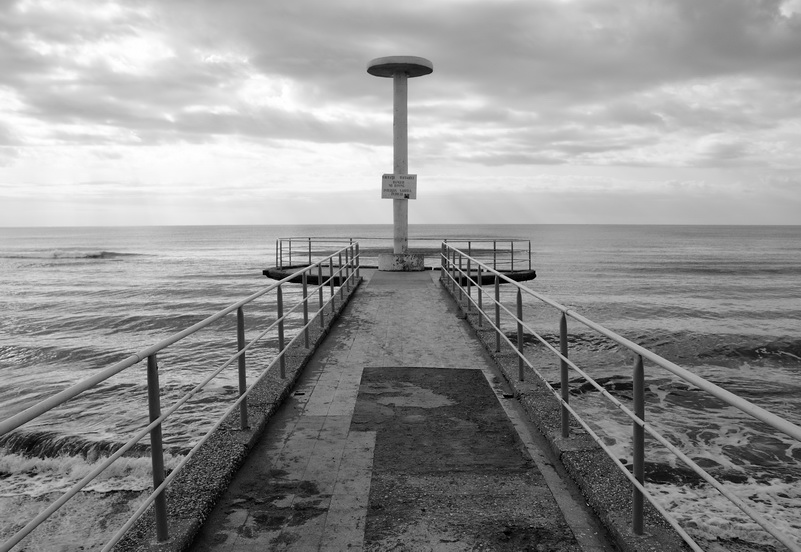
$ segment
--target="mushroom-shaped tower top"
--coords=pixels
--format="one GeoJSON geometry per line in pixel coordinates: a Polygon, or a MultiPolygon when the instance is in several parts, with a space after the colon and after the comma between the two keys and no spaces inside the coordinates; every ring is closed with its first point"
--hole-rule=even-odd
{"type": "Polygon", "coordinates": [[[427,75],[433,72],[433,66],[432,62],[422,57],[410,56],[388,56],[374,59],[368,63],[367,72],[373,76],[386,77],[392,77],[398,72],[404,73],[409,77],[415,77],[427,75]]]}

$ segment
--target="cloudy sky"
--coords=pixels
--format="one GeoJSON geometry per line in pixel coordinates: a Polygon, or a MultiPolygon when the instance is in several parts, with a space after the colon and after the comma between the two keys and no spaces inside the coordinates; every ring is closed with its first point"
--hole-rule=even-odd
{"type": "Polygon", "coordinates": [[[416,55],[433,61],[434,73],[409,81],[409,172],[418,174],[418,199],[410,203],[410,223],[640,223],[801,224],[801,0],[224,0],[5,0],[0,3],[0,226],[68,225],[356,223],[391,223],[391,201],[380,199],[381,174],[392,172],[392,82],[366,74],[369,60],[388,55],[416,55]]]}

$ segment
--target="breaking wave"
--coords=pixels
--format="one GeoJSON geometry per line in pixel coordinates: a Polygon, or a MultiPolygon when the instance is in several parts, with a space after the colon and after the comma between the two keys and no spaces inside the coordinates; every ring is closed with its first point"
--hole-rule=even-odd
{"type": "MultiPolygon", "coordinates": [[[[0,437],[0,446],[6,454],[15,454],[30,458],[55,458],[65,456],[81,457],[85,459],[95,459],[101,456],[109,456],[121,448],[123,444],[118,442],[108,441],[94,441],[77,436],[60,434],[56,432],[46,431],[47,432],[17,433],[11,433],[0,437]]],[[[149,446],[138,444],[127,454],[139,456],[145,455],[149,450],[149,446]]]]}
{"type": "MultiPolygon", "coordinates": [[[[60,435],[54,432],[36,432],[32,433],[13,433],[0,438],[0,497],[21,496],[39,496],[58,491],[63,492],[95,469],[97,465],[122,447],[122,443],[110,441],[94,441],[77,436],[60,435]]],[[[115,491],[139,491],[147,489],[152,483],[150,449],[146,442],[134,446],[95,479],[85,490],[104,493],[115,491]]],[[[165,466],[171,470],[187,452],[188,448],[165,450],[165,466]]]]}

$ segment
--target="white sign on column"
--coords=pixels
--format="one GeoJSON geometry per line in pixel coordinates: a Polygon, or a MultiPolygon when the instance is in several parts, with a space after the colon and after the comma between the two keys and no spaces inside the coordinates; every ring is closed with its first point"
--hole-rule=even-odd
{"type": "Polygon", "coordinates": [[[411,174],[405,174],[401,175],[397,174],[384,174],[382,177],[382,199],[416,199],[417,181],[417,175],[411,174]]]}

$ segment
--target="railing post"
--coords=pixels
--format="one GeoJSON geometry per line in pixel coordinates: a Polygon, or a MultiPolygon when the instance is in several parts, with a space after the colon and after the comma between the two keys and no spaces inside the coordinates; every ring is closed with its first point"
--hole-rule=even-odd
{"type": "Polygon", "coordinates": [[[350,274],[353,279],[351,285],[355,285],[356,280],[355,279],[355,265],[356,259],[354,246],[351,244],[348,249],[349,266],[350,274]]]}
{"type": "Polygon", "coordinates": [[[309,321],[308,296],[308,275],[305,270],[302,275],[302,284],[303,306],[304,334],[304,347],[308,350],[310,347],[309,328],[308,329],[309,321]]]}
{"type": "Polygon", "coordinates": [[[312,239],[310,236],[308,239],[308,263],[310,267],[312,264],[312,239]]]}
{"type": "MultiPolygon", "coordinates": [[[[644,427],[634,420],[633,425],[633,474],[637,481],[644,484],[644,427]]],[[[644,384],[644,374],[643,359],[641,355],[637,355],[633,377],[634,412],[637,417],[644,421],[645,415],[644,384]]],[[[644,531],[643,514],[644,497],[640,489],[634,488],[633,495],[633,518],[632,522],[634,534],[642,535],[644,531]]]]}
{"type": "MultiPolygon", "coordinates": [[[[238,374],[239,396],[242,397],[245,393],[247,389],[246,370],[246,362],[244,350],[245,346],[245,328],[243,307],[237,308],[237,346],[240,353],[238,360],[238,374]]],[[[246,430],[248,426],[247,396],[240,402],[240,426],[241,430],[246,430]]]]}
{"type": "Polygon", "coordinates": [[[440,260],[440,281],[444,280],[444,276],[446,268],[447,263],[445,258],[446,252],[446,246],[444,241],[441,245],[440,260]]]}
{"type": "Polygon", "coordinates": [[[524,344],[523,325],[522,320],[523,316],[522,303],[522,294],[519,286],[517,289],[517,329],[518,349],[519,353],[518,358],[518,362],[519,372],[518,376],[519,381],[524,381],[524,344]]]}
{"type": "Polygon", "coordinates": [[[350,285],[355,284],[355,263],[356,260],[355,255],[355,251],[352,243],[348,248],[348,259],[349,259],[348,263],[350,276],[354,278],[353,281],[350,285]]]}
{"type": "Polygon", "coordinates": [[[514,245],[514,241],[510,241],[511,257],[511,264],[510,271],[513,272],[514,270],[514,263],[515,259],[514,252],[515,254],[514,245]]]}
{"type": "MultiPolygon", "coordinates": [[[[457,257],[456,248],[451,251],[453,253],[453,257],[451,260],[451,272],[453,276],[451,289],[453,289],[454,296],[458,290],[458,289],[461,284],[457,279],[459,266],[456,262],[456,255],[457,257]]],[[[462,297],[460,294],[459,296],[460,300],[462,297]]]]}
{"type": "Polygon", "coordinates": [[[360,247],[358,241],[355,245],[355,263],[356,279],[360,281],[360,247]]]}
{"type": "Polygon", "coordinates": [[[455,278],[456,278],[456,250],[452,248],[449,257],[449,265],[451,277],[451,289],[452,293],[456,293],[456,286],[457,286],[455,278]]]}
{"type": "Polygon", "coordinates": [[[531,264],[531,240],[528,240],[528,270],[531,270],[532,265],[531,264]]]}
{"type": "Polygon", "coordinates": [[[291,267],[292,265],[292,239],[290,238],[288,242],[288,258],[289,256],[288,266],[291,267]]]}
{"type": "Polygon", "coordinates": [[[501,340],[500,317],[500,277],[496,273],[494,281],[495,286],[495,317],[496,337],[495,352],[500,352],[501,348],[501,340]]]}
{"type": "Polygon", "coordinates": [[[350,264],[349,253],[350,249],[346,247],[344,251],[345,255],[344,257],[345,259],[345,271],[346,281],[345,279],[348,293],[350,290],[350,264]]]}
{"type": "Polygon", "coordinates": [[[471,313],[472,307],[472,283],[471,264],[471,260],[469,255],[466,260],[467,278],[466,284],[467,290],[467,300],[466,311],[471,313]]]}
{"type": "Polygon", "coordinates": [[[493,242],[493,270],[497,270],[497,242],[495,239],[493,242]]]}
{"type": "Polygon", "coordinates": [[[483,292],[482,283],[482,276],[481,265],[477,265],[477,299],[479,315],[478,320],[478,326],[483,328],[483,320],[484,316],[482,290],[483,292]]]}
{"type": "Polygon", "coordinates": [[[447,283],[448,281],[449,289],[453,292],[452,271],[451,254],[451,250],[449,249],[447,244],[445,244],[445,256],[446,254],[445,263],[445,267],[447,272],[448,278],[447,283]]]}
{"type": "Polygon", "coordinates": [[[459,299],[460,305],[462,298],[462,280],[463,276],[462,267],[462,256],[463,255],[459,254],[458,263],[458,277],[459,299]]]}
{"type": "Polygon", "coordinates": [[[280,358],[279,356],[280,375],[282,379],[286,377],[285,370],[284,340],[283,299],[282,287],[280,284],[277,288],[277,304],[278,326],[278,347],[280,358]]]}
{"type": "Polygon", "coordinates": [[[333,259],[332,255],[329,259],[329,281],[330,293],[332,308],[332,313],[334,306],[334,294],[335,296],[334,287],[334,278],[333,259]]]}
{"type": "MultiPolygon", "coordinates": [[[[561,396],[563,403],[561,406],[561,427],[562,437],[566,438],[570,436],[569,419],[569,411],[565,405],[569,402],[569,392],[568,363],[564,360],[560,358],[561,390],[561,396]]],[[[566,359],[568,356],[567,325],[566,314],[563,312],[560,319],[560,352],[566,359]]]]}
{"type": "Polygon", "coordinates": [[[279,238],[276,244],[276,263],[279,269],[283,269],[283,239],[279,238]]]}
{"type": "MultiPolygon", "coordinates": [[[[148,401],[150,424],[161,416],[160,405],[160,389],[156,354],[151,354],[147,359],[148,401]]],[[[158,488],[163,483],[165,476],[163,450],[162,427],[160,423],[150,431],[151,448],[152,474],[154,489],[158,488]]],[[[154,501],[157,539],[160,543],[169,539],[168,529],[166,499],[165,493],[161,491],[154,501]]]]}
{"type": "Polygon", "coordinates": [[[323,275],[322,264],[318,262],[318,281],[319,303],[319,317],[321,329],[324,329],[325,325],[324,300],[324,292],[323,275]]]}
{"type": "Polygon", "coordinates": [[[339,267],[338,268],[339,290],[340,299],[344,301],[344,293],[345,283],[343,280],[343,270],[342,255],[341,250],[338,254],[338,263],[339,267]]]}

